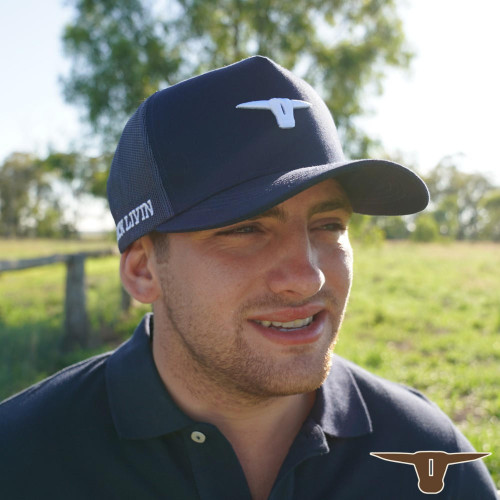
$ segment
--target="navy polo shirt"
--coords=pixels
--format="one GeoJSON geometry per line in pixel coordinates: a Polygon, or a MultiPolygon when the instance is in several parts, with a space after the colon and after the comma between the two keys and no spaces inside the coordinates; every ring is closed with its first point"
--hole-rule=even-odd
{"type": "MultiPolygon", "coordinates": [[[[150,340],[151,316],[147,315],[136,330],[132,338],[114,352],[94,357],[70,367],[4,402],[0,407],[0,498],[5,499],[232,499],[251,499],[242,468],[230,444],[214,425],[189,419],[175,404],[161,381],[153,360],[150,340]]],[[[384,461],[370,455],[372,451],[414,452],[423,450],[472,451],[471,446],[441,411],[416,391],[376,377],[336,355],[329,378],[317,392],[315,405],[291,447],[279,473],[269,498],[274,500],[303,499],[413,499],[428,498],[417,488],[417,477],[413,466],[384,461]]],[[[460,499],[496,499],[494,485],[482,460],[449,466],[445,479],[445,489],[433,498],[460,499]]]]}

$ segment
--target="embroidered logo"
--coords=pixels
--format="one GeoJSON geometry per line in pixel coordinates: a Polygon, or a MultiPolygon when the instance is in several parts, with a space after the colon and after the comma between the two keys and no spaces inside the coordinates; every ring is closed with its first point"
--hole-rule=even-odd
{"type": "Polygon", "coordinates": [[[292,100],[285,98],[271,98],[273,99],[265,100],[253,101],[240,104],[235,107],[239,109],[270,110],[274,115],[280,128],[287,129],[295,127],[294,109],[305,109],[312,106],[309,102],[298,100],[292,100]]]}
{"type": "Polygon", "coordinates": [[[150,199],[133,209],[118,222],[116,230],[117,234],[117,240],[119,241],[123,235],[134,227],[138,225],[142,222],[154,215],[154,212],[151,200],[150,199]]]}
{"type": "Polygon", "coordinates": [[[414,466],[418,479],[418,487],[421,492],[425,494],[436,494],[442,491],[444,487],[444,477],[447,471],[448,466],[454,464],[473,461],[482,458],[492,453],[448,453],[441,451],[419,451],[414,453],[384,452],[372,452],[370,455],[389,461],[412,465],[414,466]]]}

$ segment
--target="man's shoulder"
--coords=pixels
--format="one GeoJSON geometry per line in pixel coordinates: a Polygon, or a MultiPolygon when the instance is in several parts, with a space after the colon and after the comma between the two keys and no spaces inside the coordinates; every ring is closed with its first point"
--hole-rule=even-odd
{"type": "Polygon", "coordinates": [[[336,361],[346,370],[350,373],[365,396],[368,397],[372,396],[377,398],[377,401],[384,400],[389,404],[399,406],[401,400],[411,404],[423,405],[425,407],[437,408],[435,404],[433,403],[417,389],[375,374],[355,363],[339,356],[336,356],[336,361]]]}
{"type": "Polygon", "coordinates": [[[413,388],[384,378],[372,373],[350,361],[337,357],[335,362],[339,363],[339,368],[347,371],[350,375],[365,404],[373,426],[374,436],[384,435],[384,439],[392,441],[398,446],[402,445],[402,437],[406,438],[408,446],[417,445],[423,450],[422,446],[438,446],[447,447],[449,451],[455,451],[463,446],[470,447],[467,443],[456,443],[460,438],[455,427],[447,415],[434,403],[419,391],[413,388]]]}
{"type": "Polygon", "coordinates": [[[84,412],[86,408],[93,408],[98,400],[105,392],[105,365],[111,353],[105,353],[85,360],[69,366],[19,393],[12,396],[0,404],[0,441],[13,439],[15,435],[22,434],[27,431],[31,434],[35,428],[42,433],[61,425],[68,420],[68,416],[84,412]]]}
{"type": "MultiPolygon", "coordinates": [[[[383,477],[389,466],[401,479],[408,469],[371,457],[371,452],[398,452],[413,453],[421,451],[443,451],[447,453],[474,452],[475,450],[466,438],[439,407],[416,389],[380,377],[347,360],[337,357],[335,360],[337,373],[343,373],[345,380],[349,380],[363,401],[371,422],[372,432],[365,435],[363,439],[357,440],[356,457],[365,456],[368,469],[373,475],[383,477]]],[[[485,464],[481,459],[475,461],[456,465],[446,474],[447,482],[452,486],[454,493],[449,494],[451,498],[495,498],[493,484],[485,464]]],[[[412,469],[408,482],[413,478],[414,471],[412,469]]]]}

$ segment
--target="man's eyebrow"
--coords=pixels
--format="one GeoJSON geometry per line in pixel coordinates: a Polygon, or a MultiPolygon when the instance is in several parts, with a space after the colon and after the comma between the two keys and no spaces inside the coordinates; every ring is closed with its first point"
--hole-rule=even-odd
{"type": "MultiPolygon", "coordinates": [[[[350,214],[352,213],[352,209],[348,200],[342,196],[337,198],[333,198],[319,203],[311,207],[308,213],[309,218],[316,214],[326,212],[333,211],[341,209],[350,214]]],[[[252,221],[263,218],[274,218],[281,222],[286,222],[288,216],[281,206],[275,206],[261,213],[247,219],[248,221],[252,221]]]]}
{"type": "Polygon", "coordinates": [[[311,208],[308,215],[311,217],[316,214],[326,212],[333,211],[341,209],[348,213],[352,213],[352,208],[349,202],[346,198],[342,197],[338,197],[319,203],[311,208]]]}
{"type": "Polygon", "coordinates": [[[285,212],[280,206],[275,206],[261,213],[251,217],[245,220],[252,221],[263,218],[274,218],[281,222],[286,222],[287,216],[285,212]]]}

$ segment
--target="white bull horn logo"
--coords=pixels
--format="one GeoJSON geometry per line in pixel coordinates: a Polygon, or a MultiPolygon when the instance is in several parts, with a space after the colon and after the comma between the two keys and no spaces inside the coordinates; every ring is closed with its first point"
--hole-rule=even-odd
{"type": "Polygon", "coordinates": [[[253,101],[240,104],[235,107],[238,109],[245,109],[268,110],[272,111],[272,112],[276,118],[278,126],[284,129],[294,128],[295,126],[294,109],[305,109],[312,106],[309,102],[298,100],[293,100],[285,98],[271,98],[273,99],[265,100],[253,101]]]}

